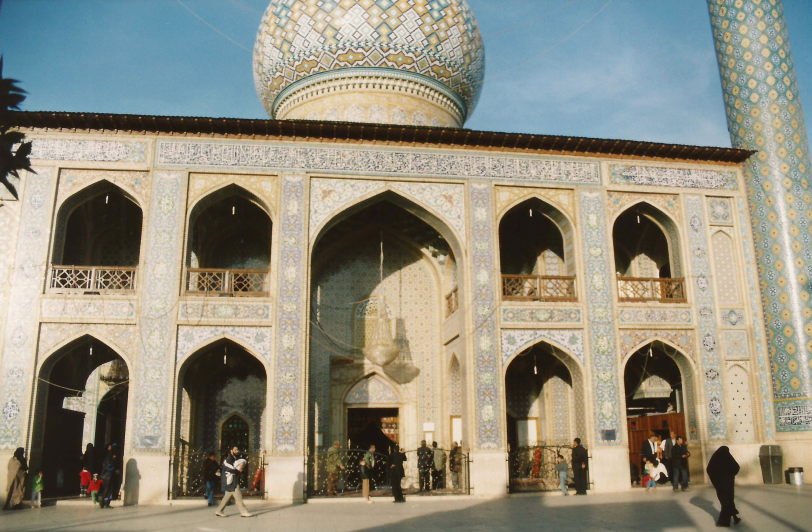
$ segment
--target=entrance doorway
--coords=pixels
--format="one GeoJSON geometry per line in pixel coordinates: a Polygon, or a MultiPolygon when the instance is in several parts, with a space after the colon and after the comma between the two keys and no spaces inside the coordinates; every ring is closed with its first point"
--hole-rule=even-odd
{"type": "Polygon", "coordinates": [[[347,409],[347,432],[349,439],[349,448],[360,449],[368,449],[370,445],[374,444],[378,453],[389,454],[397,446],[399,431],[399,425],[398,408],[356,408],[352,407],[347,409]]]}
{"type": "Polygon", "coordinates": [[[633,485],[640,482],[642,471],[642,446],[652,433],[664,440],[668,438],[671,431],[687,439],[686,405],[690,405],[690,392],[690,373],[682,374],[687,369],[684,364],[680,366],[682,355],[675,349],[659,341],[655,341],[640,348],[627,360],[624,376],[631,481],[633,485]]]}

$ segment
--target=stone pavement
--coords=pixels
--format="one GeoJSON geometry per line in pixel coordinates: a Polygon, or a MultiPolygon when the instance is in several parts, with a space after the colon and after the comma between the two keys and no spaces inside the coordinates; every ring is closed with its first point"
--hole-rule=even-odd
{"type": "MultiPolygon", "coordinates": [[[[357,499],[336,499],[315,501],[305,505],[283,506],[254,501],[248,506],[259,515],[250,519],[241,518],[233,506],[228,508],[230,517],[217,519],[210,508],[187,503],[176,506],[143,506],[99,510],[88,504],[59,505],[36,510],[24,510],[0,513],[0,529],[23,532],[40,530],[189,531],[213,532],[218,531],[280,530],[291,531],[395,531],[399,530],[442,531],[482,531],[551,530],[556,532],[593,530],[656,531],[716,530],[713,523],[719,509],[712,489],[701,487],[683,493],[674,493],[668,488],[647,493],[640,489],[618,494],[594,494],[584,497],[552,495],[524,495],[495,499],[428,497],[410,497],[405,504],[393,504],[390,499],[377,499],[373,505],[357,499]]],[[[735,529],[741,531],[812,531],[812,487],[764,486],[737,488],[737,505],[744,520],[735,529]]]]}

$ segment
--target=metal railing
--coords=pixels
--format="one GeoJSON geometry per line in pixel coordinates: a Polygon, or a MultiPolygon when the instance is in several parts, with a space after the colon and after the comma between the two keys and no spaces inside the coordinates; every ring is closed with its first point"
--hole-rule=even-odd
{"type": "Polygon", "coordinates": [[[126,292],[135,290],[137,267],[93,266],[51,265],[49,286],[51,290],[71,292],[126,292]]]}
{"type": "MultiPolygon", "coordinates": [[[[171,494],[171,498],[200,497],[205,494],[204,463],[210,451],[194,448],[184,440],[177,440],[171,454],[171,468],[173,476],[171,494]]],[[[241,474],[239,484],[244,496],[264,496],[265,490],[265,452],[257,452],[242,457],[247,459],[248,464],[241,474]]],[[[221,494],[224,489],[224,475],[220,475],[220,484],[215,487],[216,493],[221,494]]],[[[217,462],[222,465],[225,456],[216,455],[217,462]]]]}
{"type": "Polygon", "coordinates": [[[220,269],[186,268],[186,294],[206,295],[255,296],[266,296],[269,292],[268,287],[269,271],[260,269],[220,269]]]}
{"type": "MultiPolygon", "coordinates": [[[[366,452],[362,449],[340,449],[337,455],[328,460],[328,449],[320,449],[316,452],[311,452],[308,458],[308,497],[335,496],[359,496],[361,492],[361,475],[359,462],[366,452]]],[[[446,456],[446,466],[441,470],[434,470],[433,454],[434,449],[430,447],[431,465],[428,466],[418,459],[418,450],[406,450],[406,460],[403,465],[405,475],[401,481],[404,494],[420,494],[421,469],[431,488],[423,493],[436,495],[449,494],[470,494],[469,471],[469,455],[461,448],[452,456],[449,450],[441,450],[446,456]]],[[[391,484],[388,454],[375,452],[375,465],[370,472],[370,491],[373,496],[391,496],[391,484]]]]}
{"type": "Polygon", "coordinates": [[[685,282],[684,278],[649,278],[629,277],[617,275],[618,291],[618,300],[622,302],[636,302],[657,301],[665,303],[682,303],[686,302],[685,282]]]}
{"type": "Polygon", "coordinates": [[[510,275],[502,274],[502,292],[504,300],[553,302],[558,301],[576,301],[575,276],[549,276],[527,275],[510,275]]]}
{"type": "MultiPolygon", "coordinates": [[[[567,445],[539,445],[518,447],[510,450],[507,455],[509,479],[509,489],[510,493],[533,491],[553,491],[559,489],[559,477],[555,468],[558,455],[561,454],[568,465],[571,461],[571,447],[567,445]]],[[[570,469],[568,477],[568,485],[571,481],[572,473],[570,469]]]]}
{"type": "Polygon", "coordinates": [[[459,307],[459,302],[458,289],[459,288],[455,287],[445,296],[446,300],[446,318],[451,316],[459,307]]]}

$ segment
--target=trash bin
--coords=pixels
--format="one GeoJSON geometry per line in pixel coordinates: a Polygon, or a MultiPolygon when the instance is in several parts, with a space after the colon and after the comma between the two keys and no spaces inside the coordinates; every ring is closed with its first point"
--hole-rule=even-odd
{"type": "Polygon", "coordinates": [[[789,484],[797,486],[802,486],[804,483],[804,471],[802,467],[792,467],[787,470],[787,475],[789,480],[789,484]]]}
{"type": "Polygon", "coordinates": [[[782,459],[782,452],[780,446],[776,445],[762,445],[759,452],[760,466],[761,466],[763,481],[766,484],[780,484],[783,482],[782,475],[783,466],[782,459]]]}

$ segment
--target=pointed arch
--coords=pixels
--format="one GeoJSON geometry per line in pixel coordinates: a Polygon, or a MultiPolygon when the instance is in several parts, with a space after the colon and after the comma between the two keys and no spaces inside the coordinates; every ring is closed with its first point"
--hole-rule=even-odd
{"type": "Polygon", "coordinates": [[[71,194],[59,206],[55,217],[54,238],[51,253],[51,264],[69,264],[73,266],[135,266],[140,262],[143,222],[143,208],[139,200],[129,191],[106,179],[100,179],[71,194]]]}
{"type": "Polygon", "coordinates": [[[502,297],[507,300],[546,301],[572,301],[576,299],[575,280],[576,269],[574,224],[564,211],[548,200],[537,194],[531,194],[516,201],[498,218],[499,260],[502,277],[502,297]]]}
{"type": "Polygon", "coordinates": [[[132,372],[132,362],[129,356],[124,349],[108,336],[97,331],[75,334],[64,339],[39,356],[36,369],[36,374],[40,375],[44,368],[51,366],[57,362],[60,355],[64,356],[68,352],[75,347],[84,343],[90,344],[93,343],[104,346],[109,349],[125,362],[128,371],[132,372]]]}
{"type": "Polygon", "coordinates": [[[272,207],[255,193],[241,185],[235,180],[222,184],[206,192],[189,204],[190,221],[194,216],[199,214],[218,202],[233,196],[242,196],[246,198],[263,211],[273,223],[274,217],[272,207]]]}
{"type": "Polygon", "coordinates": [[[271,369],[268,362],[254,347],[249,345],[244,340],[222,331],[221,333],[211,336],[189,348],[183,353],[178,353],[176,364],[176,371],[179,375],[185,366],[196,357],[221,345],[225,346],[229,344],[233,344],[261,364],[265,372],[266,376],[270,374],[271,369]]]}
{"type": "Polygon", "coordinates": [[[259,351],[256,346],[249,345],[243,338],[239,338],[232,334],[222,331],[217,331],[211,335],[178,353],[176,357],[176,372],[180,373],[180,369],[188,360],[196,355],[205,351],[219,343],[231,342],[261,363],[267,375],[271,374],[270,360],[259,351]]]}
{"type": "Polygon", "coordinates": [[[371,206],[387,201],[401,208],[424,222],[440,234],[448,243],[456,257],[462,257],[463,250],[461,244],[462,240],[454,229],[444,219],[443,215],[437,212],[434,208],[415,198],[406,196],[403,192],[386,188],[371,191],[342,205],[340,209],[330,214],[315,230],[315,235],[311,240],[311,255],[322,238],[334,227],[343,221],[371,206]]]}
{"type": "Polygon", "coordinates": [[[343,395],[343,404],[348,405],[373,405],[398,406],[400,403],[400,395],[396,385],[392,382],[384,375],[376,371],[373,371],[361,377],[348,387],[343,395]]]}
{"type": "MultiPolygon", "coordinates": [[[[611,221],[615,262],[616,268],[632,261],[641,251],[641,239],[648,235],[636,229],[639,225],[643,231],[653,228],[657,229],[665,242],[666,249],[663,257],[665,264],[657,264],[659,270],[657,275],[651,275],[647,277],[682,277],[684,270],[681,254],[681,239],[679,226],[673,218],[658,207],[647,201],[641,199],[631,203],[619,212],[611,221]],[[638,240],[633,243],[634,247],[630,248],[618,235],[619,225],[631,226],[621,233],[626,240],[630,235],[638,235],[638,240]],[[664,266],[667,266],[667,275],[662,275],[664,266]],[[631,219],[640,221],[636,224],[630,223],[631,219]],[[620,254],[625,251],[625,256],[620,254]]],[[[656,241],[651,241],[649,247],[658,245],[656,241]]],[[[651,237],[658,238],[656,234],[651,237]]]]}

